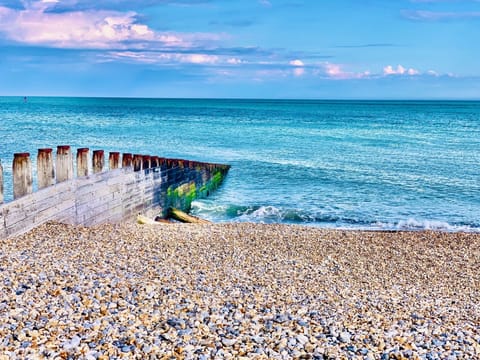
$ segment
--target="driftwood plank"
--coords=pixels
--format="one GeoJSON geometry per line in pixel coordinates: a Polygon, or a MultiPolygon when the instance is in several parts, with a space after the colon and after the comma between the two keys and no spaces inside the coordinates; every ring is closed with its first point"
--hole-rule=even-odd
{"type": "Polygon", "coordinates": [[[210,221],[193,216],[190,215],[180,210],[175,208],[171,208],[170,211],[170,217],[171,217],[179,221],[186,223],[209,224],[211,223],[210,221]]]}

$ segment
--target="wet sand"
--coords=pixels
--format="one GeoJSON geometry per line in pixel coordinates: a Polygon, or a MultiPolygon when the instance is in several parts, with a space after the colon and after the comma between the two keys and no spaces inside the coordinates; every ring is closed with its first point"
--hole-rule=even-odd
{"type": "Polygon", "coordinates": [[[328,230],[295,226],[247,224],[188,225],[182,224],[140,225],[134,224],[110,225],[88,228],[49,223],[21,236],[0,241],[0,359],[72,358],[95,359],[137,358],[194,359],[289,359],[294,358],[347,359],[480,359],[480,234],[421,232],[371,232],[328,230]]]}

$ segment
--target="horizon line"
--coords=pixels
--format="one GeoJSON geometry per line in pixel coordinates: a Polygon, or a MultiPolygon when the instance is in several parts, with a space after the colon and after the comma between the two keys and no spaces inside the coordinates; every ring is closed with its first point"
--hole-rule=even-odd
{"type": "Polygon", "coordinates": [[[22,100],[32,98],[71,98],[94,99],[112,99],[165,100],[225,100],[276,101],[405,101],[409,102],[418,101],[453,101],[476,102],[480,101],[480,98],[398,98],[394,97],[390,98],[321,98],[307,97],[303,98],[297,97],[274,98],[262,97],[257,98],[253,97],[159,97],[137,96],[117,96],[113,95],[109,96],[101,95],[102,96],[80,95],[0,95],[0,98],[21,98],[22,100]]]}

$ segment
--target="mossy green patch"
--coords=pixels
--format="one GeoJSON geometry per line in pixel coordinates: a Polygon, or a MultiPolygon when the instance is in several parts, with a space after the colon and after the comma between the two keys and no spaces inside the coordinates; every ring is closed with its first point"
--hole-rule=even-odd
{"type": "Polygon", "coordinates": [[[197,182],[193,181],[176,186],[174,185],[168,187],[167,191],[166,208],[174,207],[186,212],[190,210],[192,202],[196,199],[206,197],[217,188],[220,186],[224,179],[226,172],[219,169],[215,169],[209,179],[204,178],[200,179],[197,178],[197,182]]]}
{"type": "Polygon", "coordinates": [[[193,182],[183,184],[177,187],[170,186],[167,190],[168,204],[169,206],[178,208],[184,211],[188,211],[191,207],[191,203],[197,198],[197,191],[195,182],[191,181],[193,182]]]}
{"type": "Polygon", "coordinates": [[[211,180],[211,182],[214,187],[218,187],[221,183],[223,180],[223,176],[221,172],[222,171],[217,171],[213,176],[211,180]]]}

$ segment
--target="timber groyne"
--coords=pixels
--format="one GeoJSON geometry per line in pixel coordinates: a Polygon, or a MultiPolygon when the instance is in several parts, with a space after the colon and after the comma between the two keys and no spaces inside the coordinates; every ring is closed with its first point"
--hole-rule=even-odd
{"type": "Polygon", "coordinates": [[[106,155],[103,150],[94,150],[91,155],[89,148],[78,148],[76,152],[76,161],[74,161],[72,148],[68,146],[58,146],[55,153],[52,148],[39,149],[36,160],[37,191],[33,191],[32,161],[29,153],[14,153],[12,169],[13,201],[4,204],[3,168],[0,162],[0,239],[25,232],[46,222],[53,220],[76,225],[90,226],[109,222],[114,223],[124,221],[139,214],[154,211],[164,217],[172,206],[188,212],[194,199],[206,197],[221,184],[231,166],[227,165],[128,153],[108,152],[108,166],[105,161],[106,155]]]}

